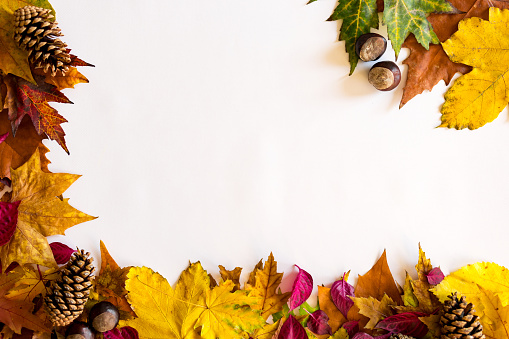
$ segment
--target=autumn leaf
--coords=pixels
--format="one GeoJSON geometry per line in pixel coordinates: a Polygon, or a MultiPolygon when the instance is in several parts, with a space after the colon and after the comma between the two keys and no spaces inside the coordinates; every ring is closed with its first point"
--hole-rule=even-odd
{"type": "Polygon", "coordinates": [[[428,331],[427,326],[419,320],[419,318],[427,315],[421,312],[407,312],[405,313],[392,315],[384,319],[377,324],[375,328],[381,328],[393,333],[401,333],[413,337],[420,338],[424,336],[428,331]]]}
{"type": "Polygon", "coordinates": [[[0,247],[0,260],[3,267],[8,267],[10,263],[16,262],[22,265],[28,263],[37,264],[48,267],[55,267],[56,263],[46,237],[51,235],[64,234],[65,230],[79,223],[94,219],[94,218],[70,206],[67,199],[58,199],[60,195],[79,178],[79,175],[60,173],[45,173],[41,170],[40,157],[37,151],[25,164],[12,172],[12,189],[11,202],[21,201],[18,210],[18,221],[16,230],[8,244],[0,247]]]}
{"type": "Polygon", "coordinates": [[[7,99],[6,103],[8,110],[9,119],[12,125],[14,136],[20,124],[25,115],[29,116],[38,134],[46,134],[51,140],[55,140],[68,154],[69,152],[65,143],[65,133],[60,125],[68,121],[49,105],[49,102],[66,103],[72,103],[67,97],[57,90],[55,86],[45,83],[42,77],[36,75],[37,84],[33,84],[21,78],[10,75],[4,76],[4,81],[7,87],[7,99]]]}
{"type": "Polygon", "coordinates": [[[406,276],[405,283],[403,289],[404,293],[403,296],[403,300],[404,306],[409,307],[418,307],[419,303],[417,298],[416,297],[413,292],[412,281],[412,279],[408,273],[409,272],[406,272],[406,276]]]}
{"type": "Polygon", "coordinates": [[[331,289],[323,286],[318,286],[318,302],[320,306],[320,309],[324,311],[328,315],[329,319],[329,324],[333,333],[337,331],[347,320],[345,316],[342,313],[336,306],[332,298],[331,293],[331,289]]]}
{"type": "Polygon", "coordinates": [[[308,336],[304,328],[296,318],[291,314],[285,321],[282,326],[279,334],[278,339],[307,339],[308,336]]]}
{"type": "Polygon", "coordinates": [[[223,281],[229,280],[233,281],[235,285],[234,290],[235,291],[240,289],[240,276],[242,271],[242,267],[237,267],[233,270],[226,270],[225,266],[219,265],[221,278],[223,279],[223,281]]]}
{"type": "Polygon", "coordinates": [[[0,202],[0,247],[8,243],[12,237],[16,229],[17,222],[18,216],[18,208],[20,201],[16,202],[0,202]]]}
{"type": "Polygon", "coordinates": [[[258,300],[248,295],[243,291],[232,292],[234,285],[233,281],[228,281],[210,290],[208,275],[199,262],[189,266],[181,275],[174,290],[162,276],[146,267],[134,267],[130,269],[126,283],[126,288],[128,292],[128,300],[139,318],[120,322],[123,325],[131,326],[138,330],[140,338],[200,338],[200,333],[194,328],[201,327],[201,337],[208,338],[215,338],[220,335],[226,338],[237,335],[237,331],[253,331],[257,328],[261,328],[264,323],[263,319],[250,306],[256,304],[258,300]]]}
{"type": "Polygon", "coordinates": [[[55,268],[43,270],[39,266],[34,267],[29,265],[25,265],[17,268],[16,270],[22,271],[23,275],[9,291],[6,296],[7,298],[15,300],[31,301],[40,294],[46,295],[46,287],[48,283],[59,278],[60,276],[58,269],[55,268]]]}
{"type": "Polygon", "coordinates": [[[477,306],[476,308],[480,315],[483,311],[483,304],[479,302],[481,292],[480,287],[491,292],[499,297],[504,307],[509,305],[509,272],[506,268],[493,263],[489,263],[479,262],[479,263],[468,265],[448,275],[440,284],[433,287],[433,292],[439,299],[442,302],[446,301],[448,296],[455,292],[465,296],[467,300],[477,306]]]}
{"type": "Polygon", "coordinates": [[[132,310],[126,298],[127,292],[125,288],[125,282],[127,279],[127,274],[131,267],[120,268],[119,266],[111,256],[102,240],[100,241],[101,259],[101,266],[100,271],[94,280],[96,292],[106,300],[116,306],[119,311],[120,311],[122,319],[127,319],[136,315],[132,310]]]}
{"type": "Polygon", "coordinates": [[[250,291],[255,286],[256,282],[256,275],[258,271],[263,269],[264,265],[263,264],[263,259],[260,259],[258,263],[255,266],[249,275],[248,279],[245,283],[244,288],[245,290],[250,291]]]}
{"type": "Polygon", "coordinates": [[[260,310],[262,318],[266,320],[271,314],[281,311],[283,306],[287,301],[291,294],[290,292],[282,293],[278,293],[277,291],[282,279],[283,273],[277,273],[277,263],[274,259],[273,254],[271,253],[262,270],[257,270],[256,275],[255,285],[250,291],[249,295],[260,299],[257,305],[253,306],[253,309],[260,310]]]}
{"type": "Polygon", "coordinates": [[[480,302],[484,307],[483,315],[481,318],[481,322],[483,325],[483,333],[487,339],[500,339],[509,338],[509,306],[503,304],[499,296],[495,294],[491,291],[479,286],[480,294],[480,302]]]}
{"type": "Polygon", "coordinates": [[[87,83],[90,81],[74,67],[69,67],[69,69],[64,75],[60,70],[55,76],[51,76],[51,74],[46,75],[45,82],[55,86],[56,90],[60,91],[67,88],[74,88],[75,85],[81,83],[87,83]]]}
{"type": "Polygon", "coordinates": [[[41,142],[47,137],[44,135],[38,135],[33,125],[28,117],[23,119],[17,130],[16,137],[12,136],[12,130],[10,122],[7,115],[7,110],[3,110],[0,114],[0,134],[9,133],[4,142],[0,143],[0,154],[3,154],[0,158],[0,178],[11,178],[11,168],[15,169],[27,162],[30,157],[39,149],[41,168],[44,172],[49,172],[48,165],[50,163],[45,154],[50,150],[41,142]]]}
{"type": "Polygon", "coordinates": [[[354,296],[354,287],[347,282],[350,271],[349,273],[345,273],[341,279],[336,281],[332,284],[330,292],[333,301],[336,306],[342,313],[345,317],[348,313],[348,312],[354,303],[350,297],[354,296]]]}
{"type": "Polygon", "coordinates": [[[67,263],[70,259],[73,253],[78,251],[74,249],[73,249],[66,245],[60,242],[53,242],[49,244],[56,262],[58,265],[62,265],[67,263]]]}
{"type": "MultiPolygon", "coordinates": [[[[441,45],[430,45],[428,51],[419,44],[413,35],[409,35],[402,47],[409,48],[410,52],[409,57],[402,62],[408,65],[407,79],[400,104],[400,108],[417,95],[421,93],[425,90],[431,90],[439,81],[444,80],[445,84],[448,85],[456,73],[460,73],[465,74],[471,71],[472,67],[459,63],[452,62],[444,51],[441,45]]],[[[463,19],[471,17],[479,17],[484,19],[488,19],[488,10],[490,7],[509,8],[509,2],[497,0],[451,0],[452,5],[462,12],[458,14],[444,14],[434,13],[428,16],[428,20],[431,24],[439,40],[443,42],[450,38],[453,33],[457,31],[458,23],[463,19]]]]}
{"type": "Polygon", "coordinates": [[[299,270],[299,271],[293,283],[291,295],[289,299],[289,312],[298,307],[308,299],[311,294],[313,287],[313,280],[310,274],[296,265],[295,265],[299,270]]]}
{"type": "Polygon", "coordinates": [[[371,28],[378,28],[379,22],[377,10],[377,4],[376,0],[339,0],[339,2],[333,13],[327,20],[330,21],[343,20],[341,25],[339,39],[345,41],[345,47],[346,51],[349,55],[350,69],[350,76],[354,71],[359,59],[355,51],[355,45],[357,38],[363,34],[369,33],[371,28]]]}
{"type": "Polygon", "coordinates": [[[465,128],[476,129],[494,120],[507,105],[508,91],[506,84],[509,79],[509,60],[506,51],[509,46],[509,39],[506,38],[509,33],[509,10],[501,10],[497,8],[490,8],[489,15],[491,21],[486,21],[479,18],[470,18],[460,22],[458,31],[442,45],[445,51],[453,62],[460,62],[472,66],[473,70],[469,73],[458,78],[450,89],[445,93],[445,102],[441,109],[442,117],[441,127],[461,129],[465,128]]]}
{"type": "Polygon", "coordinates": [[[377,323],[381,320],[392,315],[393,315],[392,307],[397,305],[391,298],[385,294],[380,301],[372,297],[360,297],[352,298],[355,304],[358,308],[360,313],[365,316],[369,318],[369,322],[364,326],[367,329],[374,329],[377,323]]]}
{"type": "Polygon", "coordinates": [[[438,44],[439,41],[426,17],[430,13],[434,12],[449,13],[458,13],[458,10],[450,3],[446,0],[431,0],[427,1],[409,0],[384,0],[384,6],[383,19],[387,27],[388,36],[391,41],[397,59],[402,45],[404,41],[411,32],[417,40],[425,49],[428,49],[430,43],[438,44]]]}
{"type": "Polygon", "coordinates": [[[256,339],[272,339],[279,328],[280,326],[280,321],[277,321],[269,325],[268,323],[264,325],[260,328],[255,330],[251,335],[251,338],[256,339]]]}

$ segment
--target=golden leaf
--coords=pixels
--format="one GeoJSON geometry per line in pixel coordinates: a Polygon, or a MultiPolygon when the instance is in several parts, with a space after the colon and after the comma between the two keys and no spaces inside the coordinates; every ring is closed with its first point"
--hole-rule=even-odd
{"type": "Polygon", "coordinates": [[[235,285],[234,290],[235,291],[240,289],[240,277],[242,269],[241,267],[237,267],[233,270],[226,270],[225,266],[219,265],[221,278],[223,279],[223,281],[229,280],[233,281],[235,285]]]}
{"type": "Polygon", "coordinates": [[[500,339],[509,338],[509,306],[504,306],[499,296],[496,295],[491,291],[479,286],[480,294],[480,302],[484,307],[484,313],[481,319],[483,326],[483,332],[487,339],[500,339]]]}
{"type": "Polygon", "coordinates": [[[6,298],[20,300],[31,301],[40,294],[45,295],[47,283],[54,280],[58,279],[60,276],[58,269],[53,268],[45,270],[41,270],[40,266],[34,267],[29,265],[25,265],[14,269],[21,271],[23,275],[16,283],[14,287],[10,289],[6,296],[6,298]]]}
{"type": "Polygon", "coordinates": [[[271,339],[275,335],[281,324],[281,320],[279,320],[274,323],[270,324],[266,324],[261,328],[257,329],[252,333],[251,338],[256,339],[271,339]]]}
{"type": "Polygon", "coordinates": [[[332,332],[336,332],[347,320],[341,312],[335,305],[332,299],[330,292],[330,288],[322,286],[318,286],[318,301],[321,310],[325,312],[329,318],[329,322],[328,322],[331,327],[332,332]]]}
{"type": "Polygon", "coordinates": [[[244,286],[245,291],[246,290],[250,290],[255,286],[256,282],[256,275],[258,271],[263,269],[263,259],[260,259],[260,260],[255,266],[253,270],[249,275],[249,277],[244,286]]]}
{"type": "Polygon", "coordinates": [[[59,91],[66,88],[74,88],[75,85],[81,83],[87,83],[90,81],[74,67],[70,67],[68,71],[63,76],[61,72],[57,72],[56,76],[51,76],[51,74],[46,75],[45,82],[54,85],[59,91]]]}
{"type": "Polygon", "coordinates": [[[259,298],[259,301],[257,305],[253,306],[253,309],[260,310],[262,318],[266,320],[271,315],[282,310],[283,306],[287,301],[291,294],[290,292],[282,293],[278,293],[277,291],[282,279],[283,273],[277,273],[277,263],[274,259],[273,254],[271,253],[262,270],[257,270],[256,275],[256,281],[254,286],[250,292],[250,296],[259,298]]]}
{"type": "Polygon", "coordinates": [[[18,221],[16,229],[8,244],[0,247],[0,258],[2,267],[7,267],[11,262],[16,262],[22,265],[28,263],[38,264],[48,267],[57,267],[46,237],[51,235],[64,234],[65,230],[79,223],[95,219],[95,218],[77,210],[68,204],[68,199],[60,199],[59,196],[73,183],[78,179],[78,175],[59,173],[44,173],[41,169],[39,152],[35,152],[25,164],[11,172],[12,186],[11,202],[22,201],[18,207],[18,221]]]}
{"type": "Polygon", "coordinates": [[[374,329],[376,324],[381,320],[389,316],[393,315],[392,308],[396,303],[388,296],[385,293],[381,301],[378,300],[372,297],[360,297],[352,298],[355,304],[359,308],[359,312],[370,319],[368,323],[364,327],[367,329],[374,329]]]}
{"type": "Polygon", "coordinates": [[[407,271],[406,273],[405,284],[404,283],[403,292],[404,290],[403,298],[404,306],[409,307],[416,307],[420,304],[419,303],[416,297],[413,292],[412,281],[412,280],[410,276],[407,271]]]}
{"type": "Polygon", "coordinates": [[[509,47],[509,10],[501,10],[492,6],[489,10],[489,22],[476,17],[463,20],[459,23],[457,32],[448,40],[442,44],[451,61],[465,64],[473,67],[472,71],[458,78],[450,89],[445,94],[445,102],[441,110],[442,115],[440,127],[476,129],[495,119],[508,104],[509,90],[506,85],[509,81],[509,56],[506,52],[509,47]]]}

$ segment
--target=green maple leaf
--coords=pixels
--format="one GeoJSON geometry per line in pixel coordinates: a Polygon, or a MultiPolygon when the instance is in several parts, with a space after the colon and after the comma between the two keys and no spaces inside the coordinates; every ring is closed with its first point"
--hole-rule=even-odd
{"type": "Polygon", "coordinates": [[[460,12],[455,7],[446,0],[384,0],[384,6],[383,21],[387,26],[388,36],[391,42],[397,58],[403,43],[409,34],[413,33],[419,43],[428,51],[430,43],[438,44],[440,42],[427,19],[427,15],[431,13],[447,13],[452,14],[460,12]]]}
{"type": "Polygon", "coordinates": [[[369,33],[371,28],[378,28],[379,23],[376,0],[340,0],[332,15],[329,17],[328,21],[333,21],[343,19],[340,31],[339,40],[344,40],[346,50],[349,55],[350,69],[350,76],[353,72],[357,64],[359,59],[355,51],[355,44],[358,37],[363,34],[369,33]]]}

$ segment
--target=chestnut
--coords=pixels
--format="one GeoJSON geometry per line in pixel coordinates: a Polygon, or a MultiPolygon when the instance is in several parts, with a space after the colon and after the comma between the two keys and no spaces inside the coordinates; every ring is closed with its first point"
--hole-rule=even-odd
{"type": "Polygon", "coordinates": [[[392,90],[397,87],[400,82],[401,78],[401,73],[399,68],[395,62],[389,61],[383,61],[377,63],[373,65],[368,74],[368,80],[377,90],[384,91],[388,91],[392,90]]]}
{"type": "Polygon", "coordinates": [[[67,329],[65,338],[68,339],[94,339],[94,335],[93,331],[89,326],[89,325],[83,322],[73,322],[67,329]]]}
{"type": "Polygon", "coordinates": [[[98,332],[104,332],[109,331],[115,328],[119,321],[119,312],[117,308],[111,303],[106,301],[102,301],[94,305],[90,311],[88,319],[91,326],[98,332]]]}
{"type": "Polygon", "coordinates": [[[355,49],[357,56],[363,61],[373,61],[378,59],[385,53],[387,46],[387,42],[385,38],[381,35],[376,33],[368,33],[362,35],[356,40],[355,49]]]}

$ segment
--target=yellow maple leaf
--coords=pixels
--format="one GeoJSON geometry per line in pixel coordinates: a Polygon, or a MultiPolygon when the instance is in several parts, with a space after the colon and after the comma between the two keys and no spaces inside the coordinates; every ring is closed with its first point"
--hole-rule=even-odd
{"type": "Polygon", "coordinates": [[[58,279],[60,276],[58,269],[54,268],[43,270],[39,267],[34,267],[30,265],[16,267],[15,271],[20,271],[23,275],[9,291],[6,296],[7,298],[11,299],[31,301],[40,294],[46,295],[46,287],[49,282],[58,279]]]}
{"type": "Polygon", "coordinates": [[[255,286],[250,291],[250,296],[259,298],[259,303],[252,308],[261,311],[262,318],[266,320],[271,315],[282,310],[283,306],[287,301],[291,294],[290,292],[282,293],[278,293],[277,291],[283,277],[283,273],[277,273],[277,263],[274,259],[272,252],[262,269],[256,271],[255,286]]]}
{"type": "Polygon", "coordinates": [[[504,307],[509,304],[509,272],[506,268],[493,263],[480,262],[470,265],[468,265],[450,274],[438,285],[433,288],[433,292],[443,303],[451,293],[457,292],[467,298],[467,301],[472,302],[476,307],[477,312],[481,315],[484,310],[484,305],[480,302],[481,292],[480,287],[490,291],[499,297],[504,307]]]}
{"type": "Polygon", "coordinates": [[[234,283],[229,280],[222,284],[211,289],[208,275],[199,262],[189,266],[181,275],[174,290],[170,285],[161,275],[145,267],[134,267],[129,270],[126,286],[128,293],[127,298],[138,318],[121,322],[121,326],[132,326],[138,330],[140,338],[166,338],[191,339],[219,337],[229,338],[236,335],[238,331],[253,331],[264,324],[263,319],[249,306],[257,303],[258,299],[247,295],[245,291],[238,291],[231,293],[234,283]]]}
{"type": "Polygon", "coordinates": [[[389,316],[393,315],[392,308],[397,305],[390,297],[385,294],[380,301],[372,297],[363,297],[351,298],[359,309],[359,312],[370,319],[368,323],[364,327],[367,329],[374,329],[375,325],[381,320],[389,316]]]}
{"type": "Polygon", "coordinates": [[[489,122],[493,121],[508,104],[509,89],[506,85],[509,81],[509,56],[506,52],[509,47],[509,10],[502,10],[492,6],[489,10],[489,21],[474,17],[461,21],[458,26],[458,31],[448,40],[442,44],[445,51],[453,62],[469,65],[473,67],[472,71],[458,78],[450,89],[445,94],[445,102],[441,110],[442,115],[440,127],[446,127],[460,129],[466,128],[475,129],[480,127],[489,122]]]}
{"type": "Polygon", "coordinates": [[[250,338],[257,339],[272,339],[282,324],[281,320],[279,320],[274,323],[270,324],[267,323],[260,328],[255,330],[251,335],[250,338]]]}
{"type": "Polygon", "coordinates": [[[79,223],[95,219],[69,205],[68,200],[59,198],[64,191],[81,176],[64,173],[46,173],[41,170],[40,156],[37,150],[25,164],[16,169],[11,171],[12,189],[11,202],[21,201],[18,207],[18,219],[15,232],[8,243],[0,247],[0,258],[2,267],[7,267],[11,262],[16,262],[21,265],[29,263],[37,264],[48,267],[57,267],[56,263],[46,237],[51,235],[64,234],[65,230],[79,223]]]}

